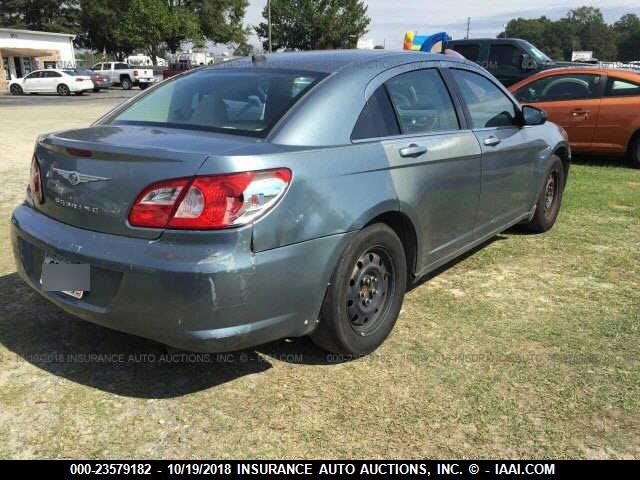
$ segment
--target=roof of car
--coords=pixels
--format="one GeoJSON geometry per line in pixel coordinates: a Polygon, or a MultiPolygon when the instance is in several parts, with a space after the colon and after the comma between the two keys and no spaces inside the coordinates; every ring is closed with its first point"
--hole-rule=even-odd
{"type": "Polygon", "coordinates": [[[386,65],[390,66],[415,61],[455,61],[467,63],[464,59],[423,52],[407,51],[373,50],[334,50],[318,51],[286,52],[258,55],[238,59],[221,64],[215,65],[211,68],[261,67],[268,68],[292,68],[327,73],[333,73],[346,67],[373,61],[380,61],[384,60],[386,65]]]}

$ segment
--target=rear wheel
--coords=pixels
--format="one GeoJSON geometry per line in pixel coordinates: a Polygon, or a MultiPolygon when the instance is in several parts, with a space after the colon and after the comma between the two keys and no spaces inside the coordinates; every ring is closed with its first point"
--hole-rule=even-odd
{"type": "Polygon", "coordinates": [[[132,83],[130,79],[128,78],[122,78],[121,81],[121,86],[123,90],[130,90],[132,87],[132,83]]]}
{"type": "Polygon", "coordinates": [[[62,96],[66,96],[70,95],[70,90],[68,86],[64,84],[60,84],[59,86],[58,84],[57,91],[58,95],[62,96]]]}
{"type": "Polygon", "coordinates": [[[556,220],[560,209],[565,182],[565,174],[562,160],[554,155],[551,165],[547,171],[544,185],[537,202],[534,216],[529,222],[522,225],[531,232],[541,233],[546,231],[553,227],[556,220]]]}
{"type": "Polygon", "coordinates": [[[145,90],[148,86],[148,84],[146,83],[140,83],[139,86],[140,90],[145,90]]]}
{"type": "Polygon", "coordinates": [[[22,89],[19,85],[15,84],[12,84],[10,87],[10,93],[13,95],[21,95],[23,94],[23,90],[22,89]]]}
{"type": "Polygon", "coordinates": [[[398,317],[406,288],[407,270],[405,253],[402,243],[393,230],[384,224],[374,224],[357,233],[350,242],[341,256],[327,291],[321,312],[319,325],[311,335],[312,341],[325,350],[352,356],[360,356],[371,352],[381,345],[391,331],[398,317]]]}
{"type": "Polygon", "coordinates": [[[634,140],[631,145],[630,153],[630,157],[631,165],[635,168],[640,168],[640,134],[634,140]]]}

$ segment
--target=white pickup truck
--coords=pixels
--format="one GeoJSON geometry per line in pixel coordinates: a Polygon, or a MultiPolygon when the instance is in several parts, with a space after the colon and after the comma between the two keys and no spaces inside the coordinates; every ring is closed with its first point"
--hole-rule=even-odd
{"type": "Polygon", "coordinates": [[[122,89],[127,90],[131,89],[135,85],[139,86],[141,90],[146,88],[157,81],[154,76],[152,68],[143,68],[133,67],[126,63],[118,62],[103,62],[94,65],[91,69],[96,72],[100,72],[100,75],[109,79],[112,83],[121,85],[122,89]]]}

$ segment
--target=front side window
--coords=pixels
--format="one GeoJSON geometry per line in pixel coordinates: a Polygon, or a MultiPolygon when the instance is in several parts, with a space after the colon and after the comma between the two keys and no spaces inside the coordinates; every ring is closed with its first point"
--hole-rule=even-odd
{"type": "Polygon", "coordinates": [[[449,93],[437,69],[427,69],[409,72],[399,75],[387,81],[386,85],[389,95],[397,113],[398,120],[402,134],[417,134],[460,129],[455,109],[449,93]]]}
{"type": "Polygon", "coordinates": [[[91,70],[96,71],[100,71],[102,68],[102,64],[97,64],[92,67],[91,66],[91,70]]]}
{"type": "Polygon", "coordinates": [[[606,95],[609,96],[640,96],[640,84],[632,82],[628,80],[624,80],[610,77],[607,82],[606,95]]]}
{"type": "Polygon", "coordinates": [[[564,101],[597,98],[602,76],[593,74],[564,74],[545,77],[535,81],[521,88],[514,94],[518,101],[525,103],[529,103],[553,101],[564,101]]]}
{"type": "Polygon", "coordinates": [[[474,128],[482,128],[514,126],[518,124],[516,107],[506,94],[493,83],[483,76],[466,70],[452,69],[452,74],[456,81],[467,107],[474,128]]]}
{"type": "Polygon", "coordinates": [[[30,79],[42,78],[44,72],[40,71],[36,71],[31,73],[25,77],[25,80],[30,79]]]}
{"type": "Polygon", "coordinates": [[[352,140],[372,138],[379,138],[398,135],[400,132],[395,113],[392,106],[384,86],[380,86],[374,93],[367,102],[357,121],[352,134],[352,140]]]}
{"type": "Polygon", "coordinates": [[[211,131],[263,137],[267,135],[269,131],[303,94],[315,85],[324,75],[319,73],[284,70],[226,68],[201,70],[172,80],[142,96],[110,121],[114,124],[148,125],[211,131]]]}

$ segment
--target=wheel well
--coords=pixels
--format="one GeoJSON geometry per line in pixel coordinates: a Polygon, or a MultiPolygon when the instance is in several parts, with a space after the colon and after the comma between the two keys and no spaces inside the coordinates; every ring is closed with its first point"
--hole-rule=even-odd
{"type": "Polygon", "coordinates": [[[636,139],[640,138],[640,129],[639,129],[631,136],[629,142],[628,141],[627,152],[630,156],[632,152],[632,148],[636,139]]]}
{"type": "Polygon", "coordinates": [[[379,215],[370,221],[367,225],[378,223],[384,223],[390,227],[399,237],[404,247],[407,263],[408,281],[412,281],[416,269],[417,253],[417,237],[415,229],[409,217],[398,211],[391,211],[379,215]]]}
{"type": "Polygon", "coordinates": [[[565,147],[560,147],[553,153],[556,155],[562,160],[564,172],[565,182],[566,183],[568,177],[570,160],[570,155],[568,149],[565,147]]]}
{"type": "Polygon", "coordinates": [[[127,79],[131,81],[131,79],[129,75],[127,74],[122,74],[124,75],[120,75],[120,81],[124,80],[122,79],[127,79]]]}

